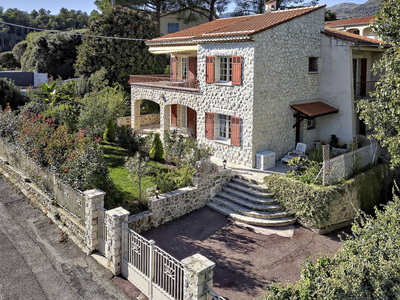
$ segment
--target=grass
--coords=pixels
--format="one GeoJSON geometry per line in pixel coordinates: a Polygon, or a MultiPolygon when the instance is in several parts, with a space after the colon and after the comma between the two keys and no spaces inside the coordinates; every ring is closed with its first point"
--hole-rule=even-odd
{"type": "MultiPolygon", "coordinates": [[[[147,209],[146,203],[142,203],[138,200],[139,196],[139,187],[136,175],[129,177],[130,173],[124,166],[126,158],[134,155],[135,154],[111,143],[103,142],[102,145],[105,160],[108,166],[110,176],[115,186],[110,188],[106,191],[107,193],[105,199],[105,207],[108,209],[115,207],[120,206],[128,210],[132,213],[136,213],[147,209]]],[[[142,188],[142,195],[147,189],[155,187],[153,176],[149,176],[143,177],[141,182],[142,188]]],[[[168,172],[169,168],[163,165],[153,161],[149,161],[148,164],[151,165],[155,172],[160,173],[168,172]]]]}

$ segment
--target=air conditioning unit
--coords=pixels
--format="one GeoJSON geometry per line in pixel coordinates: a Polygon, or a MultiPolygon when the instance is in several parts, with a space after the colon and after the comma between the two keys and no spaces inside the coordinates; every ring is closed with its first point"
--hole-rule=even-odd
{"type": "Polygon", "coordinates": [[[256,154],[256,169],[264,170],[269,169],[275,167],[275,152],[269,151],[265,151],[257,153],[256,154]]]}

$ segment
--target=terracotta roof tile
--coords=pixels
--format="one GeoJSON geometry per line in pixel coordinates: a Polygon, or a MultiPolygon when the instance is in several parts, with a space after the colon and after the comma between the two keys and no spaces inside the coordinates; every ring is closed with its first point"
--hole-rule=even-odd
{"type": "Polygon", "coordinates": [[[304,8],[278,11],[256,15],[222,19],[220,19],[194,27],[147,41],[148,44],[159,44],[178,42],[196,43],[199,40],[208,38],[235,37],[244,36],[249,37],[255,34],[291,20],[298,17],[302,16],[324,7],[326,5],[317,6],[304,8]]]}
{"type": "Polygon", "coordinates": [[[383,44],[383,41],[378,40],[366,37],[351,33],[335,29],[325,26],[324,29],[323,34],[334,37],[353,42],[363,43],[366,44],[375,44],[380,45],[378,44],[383,44]]]}
{"type": "Polygon", "coordinates": [[[319,101],[316,102],[307,103],[301,104],[296,104],[290,105],[293,109],[310,117],[315,117],[329,114],[338,112],[338,109],[319,101]]]}
{"type": "Polygon", "coordinates": [[[376,17],[374,16],[369,16],[371,17],[367,17],[352,19],[338,20],[325,22],[325,25],[330,27],[335,26],[340,26],[358,24],[366,24],[370,22],[371,21],[375,21],[376,17]]]}

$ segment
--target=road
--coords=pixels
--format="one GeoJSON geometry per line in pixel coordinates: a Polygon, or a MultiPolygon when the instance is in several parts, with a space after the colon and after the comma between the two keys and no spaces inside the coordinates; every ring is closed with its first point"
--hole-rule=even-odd
{"type": "Polygon", "coordinates": [[[33,208],[28,202],[24,196],[18,194],[4,179],[0,174],[0,300],[21,299],[37,300],[71,299],[94,299],[98,300],[131,299],[113,282],[113,274],[95,261],[91,256],[87,256],[71,241],[65,238],[57,227],[38,209],[33,208]]]}

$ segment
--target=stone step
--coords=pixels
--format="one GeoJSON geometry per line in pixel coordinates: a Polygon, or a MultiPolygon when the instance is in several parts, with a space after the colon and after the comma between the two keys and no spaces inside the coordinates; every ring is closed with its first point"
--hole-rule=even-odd
{"type": "Polygon", "coordinates": [[[259,197],[237,190],[237,189],[226,186],[224,186],[223,189],[224,193],[225,192],[249,201],[260,204],[270,204],[272,199],[276,201],[276,200],[272,198],[267,198],[259,197]]]}
{"type": "Polygon", "coordinates": [[[264,203],[260,204],[249,201],[239,197],[237,197],[229,193],[222,191],[217,194],[217,196],[221,198],[225,198],[227,200],[248,208],[255,210],[266,211],[270,211],[281,210],[282,206],[275,200],[277,199],[269,199],[264,202],[264,203]]]}
{"type": "Polygon", "coordinates": [[[237,190],[248,194],[259,198],[272,198],[274,195],[275,194],[259,191],[244,185],[232,182],[230,182],[226,185],[229,187],[237,190]]]}
{"type": "Polygon", "coordinates": [[[244,179],[237,177],[233,177],[231,181],[238,184],[248,187],[261,192],[268,193],[268,188],[263,184],[261,184],[253,183],[245,179],[244,179]]]}
{"type": "Polygon", "coordinates": [[[278,210],[279,211],[256,211],[242,206],[232,202],[224,198],[221,198],[217,196],[212,199],[212,201],[221,206],[223,206],[243,215],[250,217],[256,218],[267,219],[271,219],[282,218],[290,216],[290,214],[286,212],[278,210]]]}
{"type": "Polygon", "coordinates": [[[284,226],[292,224],[296,222],[296,218],[292,217],[288,217],[276,219],[262,219],[245,216],[234,211],[226,207],[220,205],[214,202],[210,202],[206,205],[210,208],[225,215],[230,217],[234,220],[253,225],[258,226],[269,226],[273,227],[280,226],[284,226]]]}

